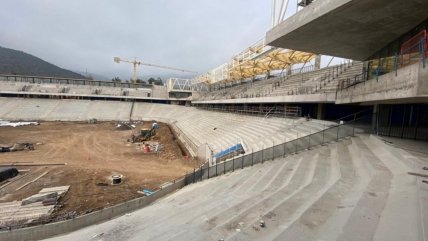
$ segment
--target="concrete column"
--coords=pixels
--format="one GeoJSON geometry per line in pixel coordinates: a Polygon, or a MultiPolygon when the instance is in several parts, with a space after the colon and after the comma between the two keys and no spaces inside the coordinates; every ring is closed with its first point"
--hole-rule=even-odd
{"type": "Polygon", "coordinates": [[[315,63],[314,66],[315,70],[319,70],[321,67],[321,55],[316,55],[315,59],[315,63]]]}
{"type": "Polygon", "coordinates": [[[379,108],[379,106],[380,105],[376,104],[373,106],[372,121],[371,127],[374,132],[374,134],[377,134],[377,129],[376,131],[377,125],[377,120],[379,108]]]}
{"type": "Polygon", "coordinates": [[[325,104],[321,103],[318,103],[317,110],[317,116],[316,118],[320,120],[326,119],[325,118],[325,104]]]}
{"type": "Polygon", "coordinates": [[[286,67],[286,71],[287,75],[291,75],[292,73],[291,74],[292,68],[292,66],[290,65],[286,67]]]}

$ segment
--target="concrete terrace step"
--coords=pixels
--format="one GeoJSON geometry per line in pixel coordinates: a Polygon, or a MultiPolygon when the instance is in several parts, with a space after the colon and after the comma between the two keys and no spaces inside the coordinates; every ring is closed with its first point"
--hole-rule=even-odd
{"type": "Polygon", "coordinates": [[[337,151],[335,155],[339,163],[339,177],[329,189],[315,202],[291,225],[276,237],[274,240],[307,240],[307,241],[320,239],[322,235],[326,235],[326,234],[321,231],[328,229],[326,240],[333,240],[337,237],[342,218],[336,213],[343,207],[346,198],[349,194],[357,180],[357,178],[352,160],[347,147],[348,141],[340,141],[338,145],[337,151]],[[337,220],[332,221],[333,217],[337,220]]]}
{"type": "Polygon", "coordinates": [[[330,150],[324,148],[324,152],[321,152],[316,160],[316,166],[311,173],[310,178],[305,179],[301,186],[291,192],[289,196],[282,199],[278,203],[270,205],[266,205],[267,209],[257,209],[258,215],[247,221],[242,232],[236,232],[234,229],[233,236],[239,239],[243,239],[260,240],[261,238],[269,240],[277,236],[282,227],[287,227],[292,221],[296,217],[300,216],[302,211],[311,203],[313,198],[317,199],[317,195],[311,197],[308,193],[322,193],[327,186],[330,179],[336,179],[336,175],[332,173],[332,169],[335,164],[333,160],[329,158],[330,156],[330,150]],[[265,221],[267,226],[278,228],[271,230],[261,229],[260,231],[254,230],[253,226],[258,225],[260,214],[260,218],[265,221]]]}
{"type": "Polygon", "coordinates": [[[355,139],[356,144],[360,150],[361,157],[366,159],[374,169],[374,174],[371,179],[366,188],[366,192],[361,197],[355,206],[348,220],[344,225],[342,231],[338,237],[339,240],[358,240],[362,241],[369,240],[373,240],[380,218],[380,216],[384,209],[389,193],[385,191],[390,189],[392,174],[385,166],[380,159],[376,157],[368,146],[359,137],[355,139]]]}
{"type": "Polygon", "coordinates": [[[134,239],[143,240],[287,240],[301,241],[328,240],[424,240],[423,233],[424,222],[419,215],[427,215],[423,204],[427,194],[424,186],[418,186],[415,182],[416,178],[405,174],[412,167],[406,162],[415,160],[402,150],[393,149],[374,137],[362,135],[298,153],[251,167],[188,186],[148,207],[130,214],[59,238],[63,240],[79,240],[83,237],[90,237],[98,233],[104,233],[104,237],[115,239],[125,238],[131,232],[134,239]],[[266,222],[266,228],[260,228],[258,222],[262,219],[266,222]],[[123,228],[117,230],[118,225],[123,228]]]}

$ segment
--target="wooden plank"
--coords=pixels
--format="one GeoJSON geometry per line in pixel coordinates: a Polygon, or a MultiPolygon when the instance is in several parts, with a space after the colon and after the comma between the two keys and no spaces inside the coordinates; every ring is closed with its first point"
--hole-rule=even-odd
{"type": "Polygon", "coordinates": [[[46,163],[30,164],[31,163],[25,164],[16,164],[12,163],[10,164],[6,164],[2,163],[1,165],[0,163],[0,167],[4,167],[19,166],[54,166],[67,165],[67,163],[46,163]]]}
{"type": "Polygon", "coordinates": [[[47,171],[45,172],[36,178],[31,181],[26,183],[15,190],[17,191],[32,183],[33,183],[47,174],[49,171],[47,171]]]}
{"type": "Polygon", "coordinates": [[[7,184],[6,182],[4,185],[0,186],[0,190],[5,187],[14,182],[24,177],[30,173],[28,171],[26,174],[19,176],[18,176],[15,178],[10,179],[7,184]]]}
{"type": "Polygon", "coordinates": [[[57,192],[59,196],[60,195],[63,193],[68,191],[70,186],[55,186],[57,187],[44,188],[38,192],[40,193],[57,192]]]}

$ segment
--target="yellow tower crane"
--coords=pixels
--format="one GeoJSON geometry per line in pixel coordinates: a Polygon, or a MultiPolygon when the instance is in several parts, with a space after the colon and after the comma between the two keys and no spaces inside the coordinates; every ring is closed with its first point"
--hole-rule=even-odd
{"type": "Polygon", "coordinates": [[[134,58],[134,60],[128,60],[122,59],[119,57],[114,57],[114,62],[118,63],[123,62],[129,63],[133,65],[133,74],[132,79],[133,83],[136,83],[137,77],[137,72],[136,74],[137,68],[137,66],[141,65],[159,68],[166,69],[183,72],[192,73],[197,74],[197,72],[192,71],[183,69],[165,66],[147,63],[141,62],[136,59],[138,58],[134,58]]]}

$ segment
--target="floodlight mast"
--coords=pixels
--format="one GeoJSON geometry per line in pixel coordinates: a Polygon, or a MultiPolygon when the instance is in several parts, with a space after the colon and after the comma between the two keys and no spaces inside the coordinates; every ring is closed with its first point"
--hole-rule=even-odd
{"type": "Polygon", "coordinates": [[[129,60],[122,59],[119,57],[114,57],[114,62],[117,63],[124,62],[129,63],[133,65],[133,73],[132,80],[134,84],[137,82],[137,67],[138,65],[142,65],[159,68],[167,69],[176,71],[192,73],[197,74],[197,72],[188,70],[171,67],[153,64],[145,63],[139,61],[138,62],[136,56],[133,61],[129,60]]]}

